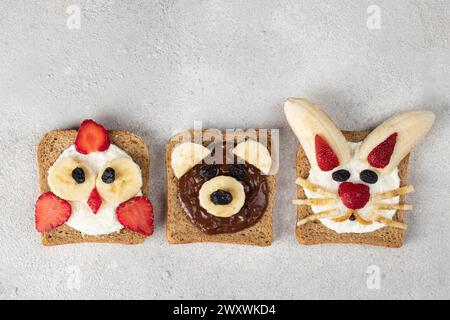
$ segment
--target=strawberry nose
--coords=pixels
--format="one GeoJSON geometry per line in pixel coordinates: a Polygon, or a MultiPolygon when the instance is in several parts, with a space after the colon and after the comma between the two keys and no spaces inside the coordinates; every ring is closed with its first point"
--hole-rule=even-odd
{"type": "Polygon", "coordinates": [[[90,194],[87,203],[91,209],[94,214],[97,214],[102,204],[102,199],[96,188],[94,188],[90,194]]]}
{"type": "Polygon", "coordinates": [[[339,185],[338,193],[343,203],[347,208],[352,209],[360,209],[364,207],[370,199],[370,191],[368,186],[363,184],[356,184],[348,182],[345,182],[339,185]]]}

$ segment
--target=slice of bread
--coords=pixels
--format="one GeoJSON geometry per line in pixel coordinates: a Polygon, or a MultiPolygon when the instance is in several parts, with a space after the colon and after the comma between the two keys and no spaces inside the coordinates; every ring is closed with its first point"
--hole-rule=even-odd
{"type": "MultiPolygon", "coordinates": [[[[266,210],[261,219],[254,225],[238,232],[210,235],[204,233],[193,224],[192,224],[181,207],[178,198],[178,194],[177,179],[171,167],[171,157],[173,149],[177,146],[183,134],[183,132],[170,140],[166,146],[166,165],[168,189],[168,208],[166,230],[167,239],[170,243],[177,244],[199,242],[210,242],[227,243],[262,246],[269,246],[272,242],[272,213],[275,199],[276,185],[276,178],[272,175],[266,176],[269,188],[269,202],[266,210]]],[[[239,132],[232,133],[228,132],[227,139],[231,140],[236,137],[246,138],[245,133],[239,132]]],[[[271,150],[271,140],[270,131],[268,131],[268,149],[271,150]]],[[[223,140],[226,133],[222,132],[223,140]]],[[[208,140],[203,144],[208,145],[208,140]]]]}
{"type": "MultiPolygon", "coordinates": [[[[142,243],[147,238],[140,234],[124,229],[118,232],[107,235],[97,236],[84,235],[80,232],[65,224],[49,232],[41,233],[42,244],[48,246],[86,242],[109,243],[134,244],[142,243]]],[[[41,140],[37,147],[37,152],[38,170],[40,182],[40,191],[43,193],[50,191],[47,181],[48,170],[58,158],[62,152],[73,144],[77,134],[77,130],[56,130],[47,133],[41,140]]],[[[149,170],[149,155],[147,147],[142,138],[130,132],[129,131],[108,131],[111,143],[116,145],[129,154],[140,167],[142,172],[143,184],[142,191],[144,195],[148,196],[149,170]]]]}
{"type": "MultiPolygon", "coordinates": [[[[299,242],[306,245],[333,243],[360,244],[397,248],[403,245],[404,230],[391,227],[384,227],[373,232],[360,234],[352,233],[346,233],[340,234],[328,228],[319,221],[312,221],[300,226],[296,226],[296,236],[299,242]]],[[[309,173],[310,165],[305,153],[300,144],[297,153],[297,159],[296,170],[297,176],[306,179],[309,173]]],[[[399,165],[399,174],[401,187],[407,185],[409,155],[403,159],[399,165]]],[[[371,131],[356,131],[354,132],[343,132],[347,140],[353,142],[361,142],[371,131]]],[[[313,214],[310,206],[298,206],[297,213],[297,221],[313,214]]],[[[404,222],[404,211],[398,209],[393,218],[395,221],[404,222]]],[[[297,197],[300,199],[306,198],[303,187],[297,186],[297,197]]],[[[404,203],[405,197],[404,195],[400,197],[400,203],[404,203]]]]}

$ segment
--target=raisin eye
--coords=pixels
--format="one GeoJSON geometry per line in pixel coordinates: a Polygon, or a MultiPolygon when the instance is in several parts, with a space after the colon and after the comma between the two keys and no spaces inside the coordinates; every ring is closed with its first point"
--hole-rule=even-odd
{"type": "Polygon", "coordinates": [[[85,174],[83,169],[78,167],[72,171],[72,177],[75,181],[77,184],[81,184],[85,182],[85,174]]]}
{"type": "Polygon", "coordinates": [[[377,182],[378,180],[378,174],[371,170],[363,170],[360,174],[360,179],[364,182],[371,184],[373,184],[377,182]]]}
{"type": "Polygon", "coordinates": [[[244,178],[245,174],[245,170],[243,165],[231,165],[229,173],[231,177],[233,177],[238,180],[242,180],[244,178]]]}
{"type": "Polygon", "coordinates": [[[333,172],[332,177],[334,181],[338,182],[342,182],[347,181],[350,177],[351,176],[350,172],[344,169],[343,169],[333,172]]]}
{"type": "Polygon", "coordinates": [[[114,182],[115,180],[115,171],[113,168],[109,167],[107,168],[106,168],[102,175],[102,181],[106,184],[110,184],[114,182]]]}
{"type": "Polygon", "coordinates": [[[199,171],[200,176],[207,180],[209,180],[217,176],[218,172],[218,169],[216,165],[206,165],[199,171]]]}

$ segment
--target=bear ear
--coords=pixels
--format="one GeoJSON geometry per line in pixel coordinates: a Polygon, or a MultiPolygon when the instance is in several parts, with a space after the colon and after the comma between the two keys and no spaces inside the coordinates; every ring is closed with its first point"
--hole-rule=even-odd
{"type": "Polygon", "coordinates": [[[190,142],[186,142],[180,144],[176,147],[174,149],[171,156],[171,166],[174,172],[175,176],[179,179],[184,175],[196,165],[201,162],[212,153],[210,150],[202,145],[190,142]]]}
{"type": "Polygon", "coordinates": [[[387,173],[396,167],[402,160],[427,133],[431,128],[434,122],[435,118],[434,114],[429,111],[412,111],[398,114],[388,119],[379,126],[368,135],[359,148],[356,153],[356,157],[363,161],[367,161],[369,165],[375,168],[382,173],[387,173]]]}
{"type": "Polygon", "coordinates": [[[328,116],[327,114],[322,111],[320,107],[304,99],[294,98],[289,98],[285,103],[284,108],[287,119],[289,123],[300,142],[307,156],[311,166],[317,166],[323,171],[329,171],[340,165],[344,165],[350,161],[351,157],[351,151],[348,142],[342,133],[328,116]]]}
{"type": "Polygon", "coordinates": [[[250,139],[245,141],[238,144],[232,151],[233,154],[244,160],[257,168],[266,175],[270,174],[272,166],[272,159],[267,147],[259,142],[250,139]]]}

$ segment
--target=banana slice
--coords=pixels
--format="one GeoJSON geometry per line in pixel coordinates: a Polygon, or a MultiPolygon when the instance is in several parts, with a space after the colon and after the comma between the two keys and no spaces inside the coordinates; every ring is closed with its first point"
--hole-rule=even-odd
{"type": "Polygon", "coordinates": [[[134,161],[128,158],[118,158],[106,164],[100,172],[99,172],[96,183],[96,187],[102,198],[111,203],[121,203],[126,201],[137,195],[141,189],[143,184],[142,176],[140,168],[134,161]]]}
{"type": "Polygon", "coordinates": [[[368,156],[371,151],[393,134],[397,132],[397,137],[395,147],[387,166],[378,170],[381,172],[386,173],[390,172],[393,168],[397,167],[400,162],[425,135],[431,128],[434,122],[435,118],[434,114],[429,111],[411,111],[398,114],[388,119],[369,134],[363,142],[357,151],[356,157],[366,162],[368,156]]]}
{"type": "Polygon", "coordinates": [[[91,169],[85,164],[81,162],[81,160],[74,158],[64,158],[56,161],[48,172],[48,183],[50,188],[53,193],[64,200],[73,201],[83,201],[87,199],[95,184],[95,175],[91,169]]]}
{"type": "Polygon", "coordinates": [[[230,217],[238,213],[244,205],[245,201],[245,193],[243,185],[240,182],[233,178],[228,176],[218,176],[204,183],[201,188],[199,194],[200,205],[209,213],[218,217],[230,217]],[[231,194],[232,199],[230,203],[221,205],[213,203],[211,199],[212,194],[219,190],[221,190],[231,194]]]}
{"type": "Polygon", "coordinates": [[[301,144],[311,165],[318,166],[316,158],[315,145],[315,137],[318,135],[325,139],[338,158],[340,165],[344,165],[350,161],[351,157],[351,153],[350,148],[343,134],[336,126],[326,113],[321,110],[318,106],[304,99],[294,98],[289,98],[285,103],[284,108],[287,120],[301,144]]]}
{"type": "Polygon", "coordinates": [[[179,145],[173,150],[171,160],[171,165],[175,175],[178,179],[180,178],[197,164],[207,157],[211,152],[210,150],[203,146],[204,145],[188,142],[179,145]]]}
{"type": "Polygon", "coordinates": [[[270,154],[268,150],[265,146],[260,143],[253,140],[248,140],[238,144],[232,151],[232,153],[249,163],[256,167],[265,174],[269,174],[272,166],[272,159],[270,154]]]}

